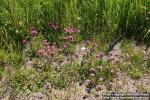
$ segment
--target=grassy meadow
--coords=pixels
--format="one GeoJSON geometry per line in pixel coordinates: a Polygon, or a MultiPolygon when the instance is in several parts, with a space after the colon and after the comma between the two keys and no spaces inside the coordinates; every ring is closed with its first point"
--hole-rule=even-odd
{"type": "MultiPolygon", "coordinates": [[[[106,91],[111,91],[113,87],[113,79],[117,78],[117,73],[121,72],[125,73],[130,77],[135,80],[150,72],[150,53],[143,53],[144,50],[148,50],[150,43],[150,0],[0,0],[0,81],[5,80],[7,86],[10,90],[13,96],[19,93],[25,93],[30,94],[39,91],[48,83],[50,83],[52,88],[60,90],[70,88],[72,84],[77,83],[80,85],[84,84],[88,92],[91,90],[97,92],[103,90],[103,86],[106,86],[106,91]],[[138,50],[135,48],[137,45],[141,47],[146,44],[146,49],[142,50],[138,50]],[[120,43],[119,52],[113,48],[119,43],[120,43]],[[131,44],[135,42],[136,46],[131,44]]],[[[5,84],[1,81],[0,88],[5,84]]],[[[15,100],[10,97],[8,100],[15,100]]],[[[150,90],[146,91],[150,93],[150,90]]]]}

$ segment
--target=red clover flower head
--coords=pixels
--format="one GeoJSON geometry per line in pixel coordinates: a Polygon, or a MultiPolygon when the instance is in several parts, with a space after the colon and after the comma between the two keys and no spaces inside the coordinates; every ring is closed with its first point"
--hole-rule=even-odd
{"type": "Polygon", "coordinates": [[[27,40],[25,39],[23,39],[22,42],[23,45],[26,45],[27,44],[27,40]]]}
{"type": "Polygon", "coordinates": [[[38,33],[37,30],[33,27],[31,27],[31,34],[34,38],[38,33]]]}
{"type": "Polygon", "coordinates": [[[68,37],[70,41],[70,42],[74,42],[74,37],[72,35],[68,36],[68,37]]]}
{"type": "Polygon", "coordinates": [[[67,49],[67,45],[65,43],[63,47],[65,48],[63,49],[67,49]]]}

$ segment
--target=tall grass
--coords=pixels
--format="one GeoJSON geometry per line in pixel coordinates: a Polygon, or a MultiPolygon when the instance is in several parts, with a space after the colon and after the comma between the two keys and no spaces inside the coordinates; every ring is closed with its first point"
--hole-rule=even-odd
{"type": "Polygon", "coordinates": [[[149,8],[150,2],[149,0],[92,0],[28,0],[24,1],[20,0],[0,0],[0,23],[1,41],[1,45],[5,47],[7,43],[16,43],[16,45],[25,37],[29,34],[29,26],[35,26],[42,35],[48,37],[50,41],[52,37],[48,35],[54,31],[48,29],[48,22],[58,23],[61,27],[59,31],[56,32],[55,37],[53,37],[54,40],[59,39],[59,37],[63,32],[63,28],[68,26],[80,28],[82,33],[83,38],[87,38],[91,39],[97,33],[99,36],[104,35],[107,41],[112,40],[120,35],[122,35],[128,38],[134,38],[138,40],[143,40],[147,42],[150,42],[149,27],[150,25],[149,20],[144,19],[150,16],[146,13],[150,10],[149,8]]]}

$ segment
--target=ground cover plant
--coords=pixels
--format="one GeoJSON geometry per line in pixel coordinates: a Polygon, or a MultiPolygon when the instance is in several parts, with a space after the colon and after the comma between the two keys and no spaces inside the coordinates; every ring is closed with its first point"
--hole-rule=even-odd
{"type": "MultiPolygon", "coordinates": [[[[33,93],[39,92],[45,87],[52,94],[48,94],[49,100],[55,100],[52,95],[53,93],[52,89],[61,90],[67,90],[71,91],[72,85],[77,83],[80,86],[85,86],[84,90],[88,94],[94,94],[96,99],[100,97],[97,93],[101,92],[116,91],[114,87],[115,79],[120,80],[117,78],[119,73],[126,73],[125,76],[129,76],[131,79],[136,80],[146,75],[149,76],[150,68],[150,51],[149,47],[150,39],[150,7],[149,9],[150,1],[148,0],[76,0],[28,0],[24,1],[20,0],[1,0],[0,3],[0,72],[0,98],[6,99],[4,94],[10,94],[8,98],[11,100],[19,98],[18,95],[24,94],[28,96],[33,93]],[[49,83],[52,88],[47,88],[49,83]],[[141,47],[145,46],[144,49],[141,47]],[[6,89],[1,89],[1,87],[6,89]]],[[[148,87],[143,91],[150,92],[150,88],[148,87]]],[[[85,94],[82,98],[83,99],[89,98],[85,94]]],[[[68,95],[66,100],[72,100],[68,95]]],[[[29,99],[24,98],[25,100],[29,99]]]]}

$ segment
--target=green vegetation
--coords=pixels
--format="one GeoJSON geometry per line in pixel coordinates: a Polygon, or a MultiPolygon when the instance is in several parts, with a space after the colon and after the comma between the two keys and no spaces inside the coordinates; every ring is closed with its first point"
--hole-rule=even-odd
{"type": "Polygon", "coordinates": [[[44,86],[47,82],[51,83],[52,87],[61,89],[68,87],[74,82],[86,84],[87,88],[93,89],[100,85],[104,85],[108,86],[108,90],[110,90],[112,80],[116,75],[119,70],[124,71],[133,78],[139,78],[146,73],[150,73],[150,59],[145,57],[142,52],[135,50],[134,46],[125,39],[132,41],[134,40],[138,43],[146,43],[149,47],[150,39],[150,7],[149,9],[150,1],[148,0],[0,0],[0,71],[0,79],[5,76],[11,78],[8,78],[10,82],[10,87],[16,91],[24,91],[28,90],[32,92],[37,91],[44,86]],[[109,51],[109,45],[118,39],[124,40],[121,43],[121,48],[122,54],[116,54],[109,51]],[[3,74],[9,69],[10,71],[9,75],[3,74]],[[123,63],[120,58],[120,56],[124,57],[123,63]]]}

